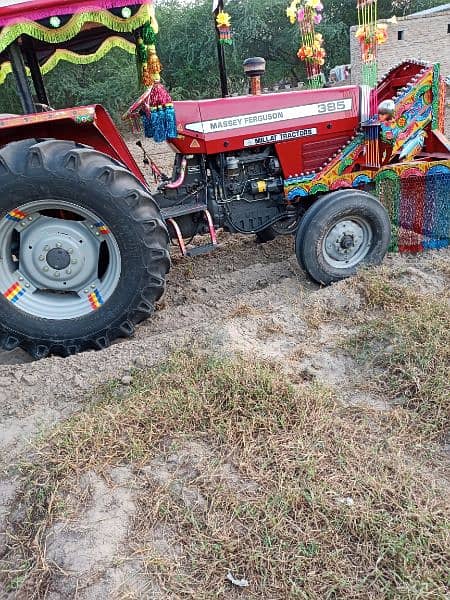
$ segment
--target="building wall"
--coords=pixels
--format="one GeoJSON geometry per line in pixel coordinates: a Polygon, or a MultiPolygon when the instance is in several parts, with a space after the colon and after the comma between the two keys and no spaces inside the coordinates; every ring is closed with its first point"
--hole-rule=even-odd
{"type": "MultiPolygon", "coordinates": [[[[398,19],[398,23],[394,24],[388,23],[388,41],[379,47],[379,75],[381,76],[396,64],[406,59],[416,59],[431,62],[439,62],[441,66],[441,72],[444,77],[450,78],[450,10],[441,13],[422,16],[416,16],[412,15],[398,19]],[[403,31],[403,39],[398,40],[398,31],[403,31]]],[[[352,27],[350,31],[351,69],[352,83],[359,84],[361,80],[361,64],[359,43],[355,37],[356,27],[352,27]]],[[[446,132],[450,137],[450,86],[447,86],[446,132]]]]}

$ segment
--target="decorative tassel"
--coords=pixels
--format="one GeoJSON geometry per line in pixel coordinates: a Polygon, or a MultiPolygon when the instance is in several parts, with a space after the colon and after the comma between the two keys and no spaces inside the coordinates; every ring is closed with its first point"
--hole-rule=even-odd
{"type": "Polygon", "coordinates": [[[287,16],[293,25],[297,20],[299,26],[301,37],[301,45],[297,54],[298,58],[305,62],[306,73],[308,80],[308,87],[315,89],[323,87],[324,79],[322,73],[322,68],[325,62],[326,53],[323,47],[323,36],[315,31],[315,26],[319,24],[322,20],[323,5],[321,0],[292,0],[286,11],[287,16]]]}
{"type": "Polygon", "coordinates": [[[148,47],[148,51],[147,68],[149,72],[153,75],[159,75],[162,69],[160,61],[156,53],[156,49],[154,45],[148,47]]]}
{"type": "Polygon", "coordinates": [[[220,29],[219,27],[219,40],[222,45],[232,45],[233,41],[232,40],[232,33],[230,28],[221,27],[220,29]]]}
{"type": "Polygon", "coordinates": [[[146,117],[150,119],[150,122],[149,131],[151,131],[151,137],[154,137],[155,133],[158,129],[157,120],[158,120],[157,109],[156,107],[152,107],[150,111],[150,115],[146,117]]]}
{"type": "Polygon", "coordinates": [[[219,35],[219,40],[220,44],[225,45],[230,45],[233,43],[232,39],[231,22],[231,18],[229,14],[223,11],[219,11],[216,18],[217,27],[219,35]]]}
{"type": "Polygon", "coordinates": [[[148,57],[147,48],[142,38],[141,37],[137,39],[136,50],[136,54],[138,62],[141,66],[142,66],[147,63],[148,57]]]}
{"type": "Polygon", "coordinates": [[[150,115],[146,114],[145,113],[142,117],[142,123],[145,137],[150,138],[152,138],[154,132],[152,122],[151,113],[150,115]]]}
{"type": "Polygon", "coordinates": [[[142,31],[143,43],[147,46],[154,46],[156,43],[156,35],[154,31],[150,21],[143,25],[142,31]]]}
{"type": "Polygon", "coordinates": [[[162,107],[163,106],[159,106],[153,113],[152,111],[152,116],[155,115],[155,119],[152,119],[153,129],[153,137],[156,142],[161,142],[166,141],[167,138],[166,135],[165,112],[162,107]]]}
{"type": "Polygon", "coordinates": [[[171,103],[166,105],[165,110],[165,126],[166,136],[168,139],[172,138],[177,138],[178,134],[177,130],[175,112],[173,105],[171,103]]]}
{"type": "Polygon", "coordinates": [[[142,33],[136,43],[136,54],[141,84],[147,89],[122,118],[132,120],[137,119],[141,121],[146,137],[152,137],[157,142],[162,142],[178,136],[175,112],[171,96],[161,82],[160,74],[162,70],[162,66],[157,54],[155,43],[156,39],[155,30],[152,26],[152,17],[149,13],[148,20],[142,27],[142,33]]]}
{"type": "Polygon", "coordinates": [[[142,72],[142,83],[145,87],[149,87],[151,86],[153,82],[153,78],[152,74],[148,71],[147,65],[144,65],[142,72]]]}
{"type": "Polygon", "coordinates": [[[155,83],[152,88],[150,92],[149,98],[149,102],[150,106],[157,106],[170,104],[172,103],[172,99],[170,95],[164,86],[160,83],[155,83]]]}

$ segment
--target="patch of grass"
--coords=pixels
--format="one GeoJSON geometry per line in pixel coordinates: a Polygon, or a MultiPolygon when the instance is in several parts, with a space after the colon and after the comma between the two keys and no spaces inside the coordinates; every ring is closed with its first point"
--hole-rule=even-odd
{"type": "Polygon", "coordinates": [[[383,266],[377,269],[367,269],[360,272],[350,283],[358,290],[364,301],[366,308],[371,309],[378,309],[390,311],[412,309],[417,308],[421,302],[421,296],[408,286],[397,282],[398,273],[389,269],[388,267],[383,266]]]}
{"type": "Polygon", "coordinates": [[[379,393],[391,401],[416,411],[430,434],[441,434],[450,427],[450,396],[449,392],[450,364],[450,318],[448,304],[449,296],[445,292],[441,295],[421,295],[374,273],[364,275],[361,287],[369,307],[383,310],[376,317],[363,324],[356,335],[350,342],[350,347],[355,358],[367,368],[379,393]]]}
{"type": "Polygon", "coordinates": [[[384,414],[344,408],[335,402],[332,391],[313,384],[294,386],[280,369],[268,364],[183,353],[179,353],[161,367],[137,375],[128,394],[119,398],[112,386],[105,388],[96,403],[57,427],[37,453],[37,461],[25,467],[20,508],[3,565],[6,578],[22,584],[23,597],[44,596],[52,577],[64,576],[45,562],[45,547],[51,526],[61,515],[60,501],[76,493],[78,478],[89,470],[107,474],[110,467],[130,463],[141,482],[138,507],[129,541],[129,553],[140,558],[148,576],[161,581],[170,598],[214,599],[230,592],[224,578],[229,571],[250,581],[245,598],[298,599],[407,599],[444,598],[448,588],[450,506],[445,491],[415,463],[408,451],[422,440],[415,439],[409,413],[400,409],[384,414]],[[181,547],[180,557],[160,556],[149,542],[149,535],[159,524],[173,532],[170,543],[181,547]],[[185,459],[193,464],[174,470],[171,483],[152,478],[155,460],[170,465],[169,456],[181,448],[187,448],[185,459]],[[188,443],[202,443],[209,451],[202,465],[195,464],[188,443]],[[198,503],[187,502],[180,490],[187,488],[204,500],[198,503]],[[26,560],[27,570],[19,570],[26,560]]]}

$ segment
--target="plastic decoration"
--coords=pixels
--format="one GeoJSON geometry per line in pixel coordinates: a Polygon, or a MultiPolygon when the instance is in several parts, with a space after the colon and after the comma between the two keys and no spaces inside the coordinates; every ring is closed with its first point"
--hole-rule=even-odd
{"type": "MultiPolygon", "coordinates": [[[[100,60],[106,56],[113,48],[119,48],[134,56],[135,52],[135,44],[119,36],[112,36],[104,41],[94,53],[88,54],[81,54],[65,49],[57,49],[46,62],[40,65],[41,75],[46,75],[56,67],[60,61],[65,61],[74,64],[78,64],[82,65],[91,64],[100,60]]],[[[8,61],[0,65],[0,86],[4,83],[7,77],[12,71],[11,63],[8,61]]],[[[27,66],[27,74],[31,77],[31,73],[27,66]]]]}
{"type": "Polygon", "coordinates": [[[139,130],[140,121],[146,138],[153,138],[155,142],[162,142],[178,136],[174,107],[171,96],[161,82],[161,76],[162,66],[156,51],[156,31],[153,25],[152,16],[149,12],[147,21],[142,28],[136,46],[136,57],[140,84],[147,89],[123,117],[132,121],[135,130],[139,130]]]}
{"type": "Polygon", "coordinates": [[[301,37],[301,45],[297,54],[298,58],[305,62],[308,80],[308,86],[311,88],[320,88],[323,84],[322,68],[325,62],[326,53],[323,47],[323,38],[321,34],[315,32],[315,25],[321,24],[322,18],[323,5],[320,0],[293,0],[286,10],[287,15],[292,25],[297,21],[299,26],[301,37]]]}
{"type": "Polygon", "coordinates": [[[219,11],[216,18],[216,22],[219,35],[219,40],[220,44],[225,45],[230,45],[233,43],[231,25],[231,18],[229,14],[223,11],[219,11]]]}
{"type": "Polygon", "coordinates": [[[358,27],[355,35],[360,44],[362,67],[362,83],[374,88],[377,83],[377,63],[378,47],[387,41],[387,24],[381,24],[377,23],[377,17],[378,5],[377,0],[357,0],[358,22],[358,27]]]}
{"type": "Polygon", "coordinates": [[[63,26],[58,16],[60,24],[56,26],[57,21],[52,20],[48,27],[37,21],[23,21],[10,25],[4,26],[0,31],[0,52],[4,51],[10,44],[24,34],[50,44],[60,44],[77,36],[88,23],[105,27],[113,32],[122,33],[134,31],[149,21],[150,14],[153,29],[156,35],[158,31],[158,24],[155,17],[154,6],[150,3],[141,6],[137,12],[128,19],[118,16],[108,10],[88,11],[74,14],[63,26]]]}
{"type": "Polygon", "coordinates": [[[389,251],[410,252],[417,252],[427,249],[439,249],[449,246],[450,210],[450,170],[448,161],[425,162],[418,161],[410,163],[407,162],[388,166],[380,170],[375,179],[376,183],[377,195],[388,210],[392,225],[391,246],[389,251]]]}
{"type": "MultiPolygon", "coordinates": [[[[374,116],[378,102],[376,90],[378,75],[378,47],[387,41],[387,24],[381,24],[377,23],[377,15],[378,5],[377,0],[357,0],[358,23],[358,27],[355,35],[360,44],[362,68],[362,84],[373,89],[370,99],[370,103],[365,110],[371,117],[374,116]]],[[[363,125],[366,138],[366,153],[368,157],[368,162],[372,167],[380,167],[379,156],[379,130],[375,118],[373,123],[369,121],[363,125]]]]}
{"type": "Polygon", "coordinates": [[[49,19],[49,22],[51,26],[51,27],[56,28],[60,27],[61,23],[61,19],[57,16],[54,16],[49,19]]]}

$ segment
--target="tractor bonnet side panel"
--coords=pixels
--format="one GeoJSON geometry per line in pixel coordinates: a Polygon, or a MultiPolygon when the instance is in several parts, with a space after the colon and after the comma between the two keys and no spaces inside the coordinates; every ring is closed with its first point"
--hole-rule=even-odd
{"type": "Polygon", "coordinates": [[[180,138],[172,142],[179,152],[186,154],[203,152],[214,154],[275,145],[285,178],[307,170],[317,168],[355,134],[360,121],[360,88],[355,86],[308,91],[290,92],[191,102],[175,102],[180,138]]]}

